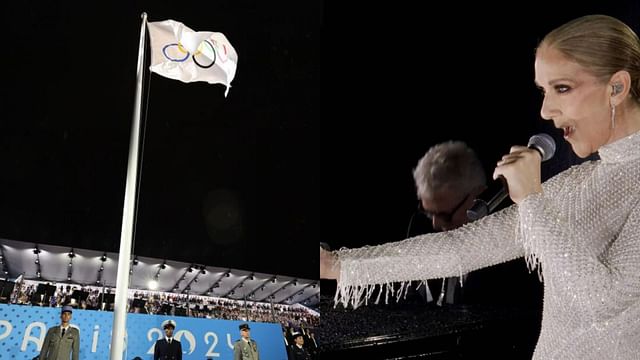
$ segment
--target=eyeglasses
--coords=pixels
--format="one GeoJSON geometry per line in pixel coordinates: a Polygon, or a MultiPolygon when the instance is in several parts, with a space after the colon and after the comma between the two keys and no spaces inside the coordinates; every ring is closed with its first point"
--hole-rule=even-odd
{"type": "Polygon", "coordinates": [[[454,215],[458,212],[460,208],[467,200],[472,193],[469,193],[451,210],[448,212],[440,212],[436,213],[428,211],[423,208],[421,199],[418,202],[418,210],[428,218],[432,219],[436,217],[446,222],[451,222],[454,215]]]}

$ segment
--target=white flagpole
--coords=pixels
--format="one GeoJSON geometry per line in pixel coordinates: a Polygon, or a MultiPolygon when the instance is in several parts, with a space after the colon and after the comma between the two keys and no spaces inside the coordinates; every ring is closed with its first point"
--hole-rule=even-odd
{"type": "Polygon", "coordinates": [[[122,360],[123,356],[126,330],[127,300],[133,228],[133,220],[135,208],[138,162],[138,154],[142,89],[143,76],[144,72],[145,36],[147,17],[146,13],[143,13],[140,37],[136,78],[135,98],[133,119],[131,132],[127,171],[120,245],[118,261],[118,269],[115,295],[113,324],[110,355],[110,360],[122,360]]]}

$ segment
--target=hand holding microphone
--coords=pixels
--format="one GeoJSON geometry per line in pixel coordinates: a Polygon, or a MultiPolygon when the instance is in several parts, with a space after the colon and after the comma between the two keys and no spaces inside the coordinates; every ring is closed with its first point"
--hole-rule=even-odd
{"type": "Polygon", "coordinates": [[[508,185],[508,193],[513,202],[517,204],[530,194],[535,193],[542,192],[541,179],[541,169],[540,171],[541,158],[538,152],[527,147],[521,146],[512,146],[509,154],[503,156],[498,162],[493,174],[494,180],[503,177],[506,181],[508,185]]]}
{"type": "Polygon", "coordinates": [[[553,157],[556,147],[555,142],[552,137],[547,134],[542,133],[531,137],[527,147],[521,146],[515,146],[511,147],[510,153],[504,156],[498,162],[493,174],[493,179],[495,180],[500,178],[503,182],[501,190],[488,201],[480,199],[476,199],[472,208],[467,211],[467,215],[470,220],[476,220],[492,212],[496,206],[508,196],[517,204],[530,194],[540,192],[542,192],[541,179],[541,162],[545,161],[553,157]]]}

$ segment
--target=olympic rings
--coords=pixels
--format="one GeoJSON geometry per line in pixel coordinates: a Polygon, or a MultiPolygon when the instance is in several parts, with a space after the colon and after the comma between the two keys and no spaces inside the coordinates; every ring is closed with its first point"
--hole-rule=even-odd
{"type": "MultiPolygon", "coordinates": [[[[217,55],[215,46],[209,40],[204,40],[193,55],[179,43],[173,43],[165,45],[162,49],[163,56],[170,61],[177,62],[185,62],[191,57],[193,61],[198,67],[206,69],[211,67],[216,63],[217,55]]],[[[226,53],[226,48],[224,50],[226,53]]]]}

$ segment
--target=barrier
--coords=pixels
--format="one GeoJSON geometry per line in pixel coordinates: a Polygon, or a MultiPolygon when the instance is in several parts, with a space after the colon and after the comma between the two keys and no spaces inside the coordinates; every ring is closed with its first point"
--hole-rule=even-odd
{"type": "MultiPolygon", "coordinates": [[[[127,337],[125,341],[125,359],[132,359],[138,356],[143,359],[153,359],[153,350],[156,341],[165,335],[160,325],[164,320],[173,319],[176,323],[174,338],[180,341],[183,349],[183,359],[233,359],[233,343],[240,338],[239,325],[245,322],[237,320],[222,320],[129,313],[127,317],[127,337]]],[[[60,324],[60,308],[0,304],[0,359],[31,359],[36,356],[41,348],[47,329],[60,324]]],[[[111,339],[111,331],[114,313],[91,310],[74,310],[71,325],[80,329],[80,359],[108,359],[111,339]]],[[[286,360],[287,356],[280,324],[257,322],[246,322],[250,325],[252,338],[258,343],[260,359],[279,360],[286,360]]]]}

